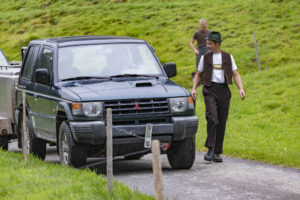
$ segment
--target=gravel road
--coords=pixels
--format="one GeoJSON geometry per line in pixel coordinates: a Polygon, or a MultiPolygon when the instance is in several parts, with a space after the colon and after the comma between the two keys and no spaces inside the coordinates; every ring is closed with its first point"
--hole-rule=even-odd
{"type": "MultiPolygon", "coordinates": [[[[223,163],[212,163],[204,161],[202,152],[197,152],[196,156],[196,160],[193,166],[190,170],[172,170],[165,155],[162,155],[163,179],[165,197],[169,199],[192,200],[206,199],[207,200],[214,199],[230,200],[261,199],[274,199],[300,200],[300,170],[297,169],[270,165],[254,161],[239,159],[223,156],[223,163]]],[[[136,189],[143,193],[149,194],[154,196],[154,184],[152,174],[152,166],[151,153],[138,160],[132,161],[120,160],[114,161],[114,178],[118,181],[123,182],[131,188],[136,189]]],[[[60,162],[54,147],[48,147],[47,152],[46,161],[51,162],[60,162]]],[[[105,173],[105,163],[95,167],[99,174],[105,173]]],[[[16,146],[16,142],[9,144],[9,150],[17,152],[19,151],[16,146]]],[[[95,160],[88,160],[91,162],[95,160]]]]}

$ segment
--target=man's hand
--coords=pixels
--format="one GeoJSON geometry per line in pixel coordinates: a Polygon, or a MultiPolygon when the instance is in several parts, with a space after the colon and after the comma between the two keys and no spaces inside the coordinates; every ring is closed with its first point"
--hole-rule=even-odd
{"type": "Polygon", "coordinates": [[[201,82],[202,72],[198,71],[197,71],[194,78],[193,83],[192,92],[191,94],[193,98],[196,98],[197,94],[196,90],[200,83],[201,82]]]}
{"type": "Polygon", "coordinates": [[[241,78],[236,69],[234,72],[233,70],[234,79],[236,84],[239,89],[239,93],[243,101],[245,98],[245,92],[244,92],[241,78]]]}
{"type": "Polygon", "coordinates": [[[199,55],[200,54],[198,50],[195,48],[194,44],[195,40],[193,38],[190,42],[190,46],[193,50],[195,55],[199,55]]]}
{"type": "Polygon", "coordinates": [[[192,89],[192,97],[195,98],[196,98],[197,93],[196,90],[197,89],[192,89]]]}
{"type": "Polygon", "coordinates": [[[242,88],[239,92],[241,97],[242,97],[242,100],[244,100],[246,96],[245,97],[245,93],[243,89],[242,88]]]}

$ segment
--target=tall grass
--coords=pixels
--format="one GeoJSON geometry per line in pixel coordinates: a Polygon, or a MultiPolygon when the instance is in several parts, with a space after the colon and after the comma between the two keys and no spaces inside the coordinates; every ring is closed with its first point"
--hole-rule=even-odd
{"type": "Polygon", "coordinates": [[[0,200],[13,200],[28,199],[32,200],[51,199],[98,199],[126,199],[130,200],[135,199],[155,199],[153,198],[142,194],[137,191],[133,191],[123,184],[122,183],[114,182],[114,193],[111,195],[107,190],[107,179],[88,170],[80,170],[64,167],[60,165],[41,161],[29,154],[29,162],[27,166],[25,166],[23,155],[19,153],[14,153],[0,150],[0,200]]]}
{"type": "Polygon", "coordinates": [[[177,63],[179,74],[174,80],[185,87],[192,87],[190,73],[195,70],[195,57],[188,44],[194,32],[198,27],[198,18],[207,18],[208,28],[222,32],[224,41],[222,45],[223,49],[233,54],[241,74],[256,72],[255,54],[253,40],[253,32],[255,31],[257,36],[262,67],[264,69],[285,65],[289,63],[299,63],[300,59],[298,55],[300,48],[298,44],[300,39],[300,3],[296,0],[274,0],[262,1],[258,0],[202,1],[195,0],[185,1],[176,0],[170,1],[135,1],[117,0],[113,1],[83,0],[50,0],[46,1],[38,0],[2,0],[0,4],[0,46],[8,55],[9,59],[20,59],[20,47],[26,45],[31,39],[76,35],[122,35],[146,39],[153,45],[162,63],[172,61],[177,63]]]}

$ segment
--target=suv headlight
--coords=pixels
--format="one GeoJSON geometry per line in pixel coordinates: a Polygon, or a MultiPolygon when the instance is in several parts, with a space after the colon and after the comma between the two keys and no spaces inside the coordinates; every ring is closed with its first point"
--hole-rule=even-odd
{"type": "Polygon", "coordinates": [[[170,98],[170,102],[171,112],[175,113],[178,112],[183,112],[187,110],[188,109],[194,109],[194,101],[192,97],[191,96],[189,97],[172,98],[170,98]]]}
{"type": "Polygon", "coordinates": [[[103,113],[103,103],[101,102],[93,102],[81,103],[77,103],[73,102],[72,105],[72,111],[73,115],[82,115],[82,114],[89,117],[98,117],[102,115],[103,113]]]}
{"type": "Polygon", "coordinates": [[[184,112],[187,108],[187,99],[186,97],[183,97],[179,98],[170,98],[170,102],[171,112],[184,112]]]}
{"type": "Polygon", "coordinates": [[[83,103],[82,106],[83,110],[83,114],[89,117],[97,117],[101,115],[102,113],[102,103],[100,102],[90,102],[88,103],[83,103]]]}

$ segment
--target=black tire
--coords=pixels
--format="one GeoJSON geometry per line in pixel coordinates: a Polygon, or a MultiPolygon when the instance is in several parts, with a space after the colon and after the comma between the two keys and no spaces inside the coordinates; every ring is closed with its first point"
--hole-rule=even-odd
{"type": "Polygon", "coordinates": [[[144,155],[145,154],[140,154],[140,155],[126,156],[124,156],[124,159],[127,160],[137,160],[141,159],[144,155]]]}
{"type": "MultiPolygon", "coordinates": [[[[46,142],[40,139],[35,136],[33,128],[27,115],[26,117],[26,121],[28,129],[28,133],[29,133],[27,136],[28,140],[27,145],[29,154],[32,154],[42,160],[44,160],[46,155],[46,142]]],[[[20,127],[21,133],[22,149],[24,152],[24,131],[23,122],[19,125],[21,125],[21,129],[20,127]]]]}
{"type": "Polygon", "coordinates": [[[187,138],[181,141],[176,141],[172,142],[170,149],[167,152],[167,154],[168,160],[173,170],[174,169],[190,169],[193,165],[195,158],[195,136],[192,136],[194,137],[187,138]]]}
{"type": "Polygon", "coordinates": [[[8,136],[4,135],[6,136],[0,136],[0,148],[2,148],[4,150],[8,150],[8,136]]]}
{"type": "Polygon", "coordinates": [[[59,133],[59,151],[60,163],[65,166],[69,166],[78,167],[85,165],[87,160],[87,149],[85,145],[79,144],[76,143],[73,138],[70,127],[67,123],[68,122],[62,122],[59,133]]]}

